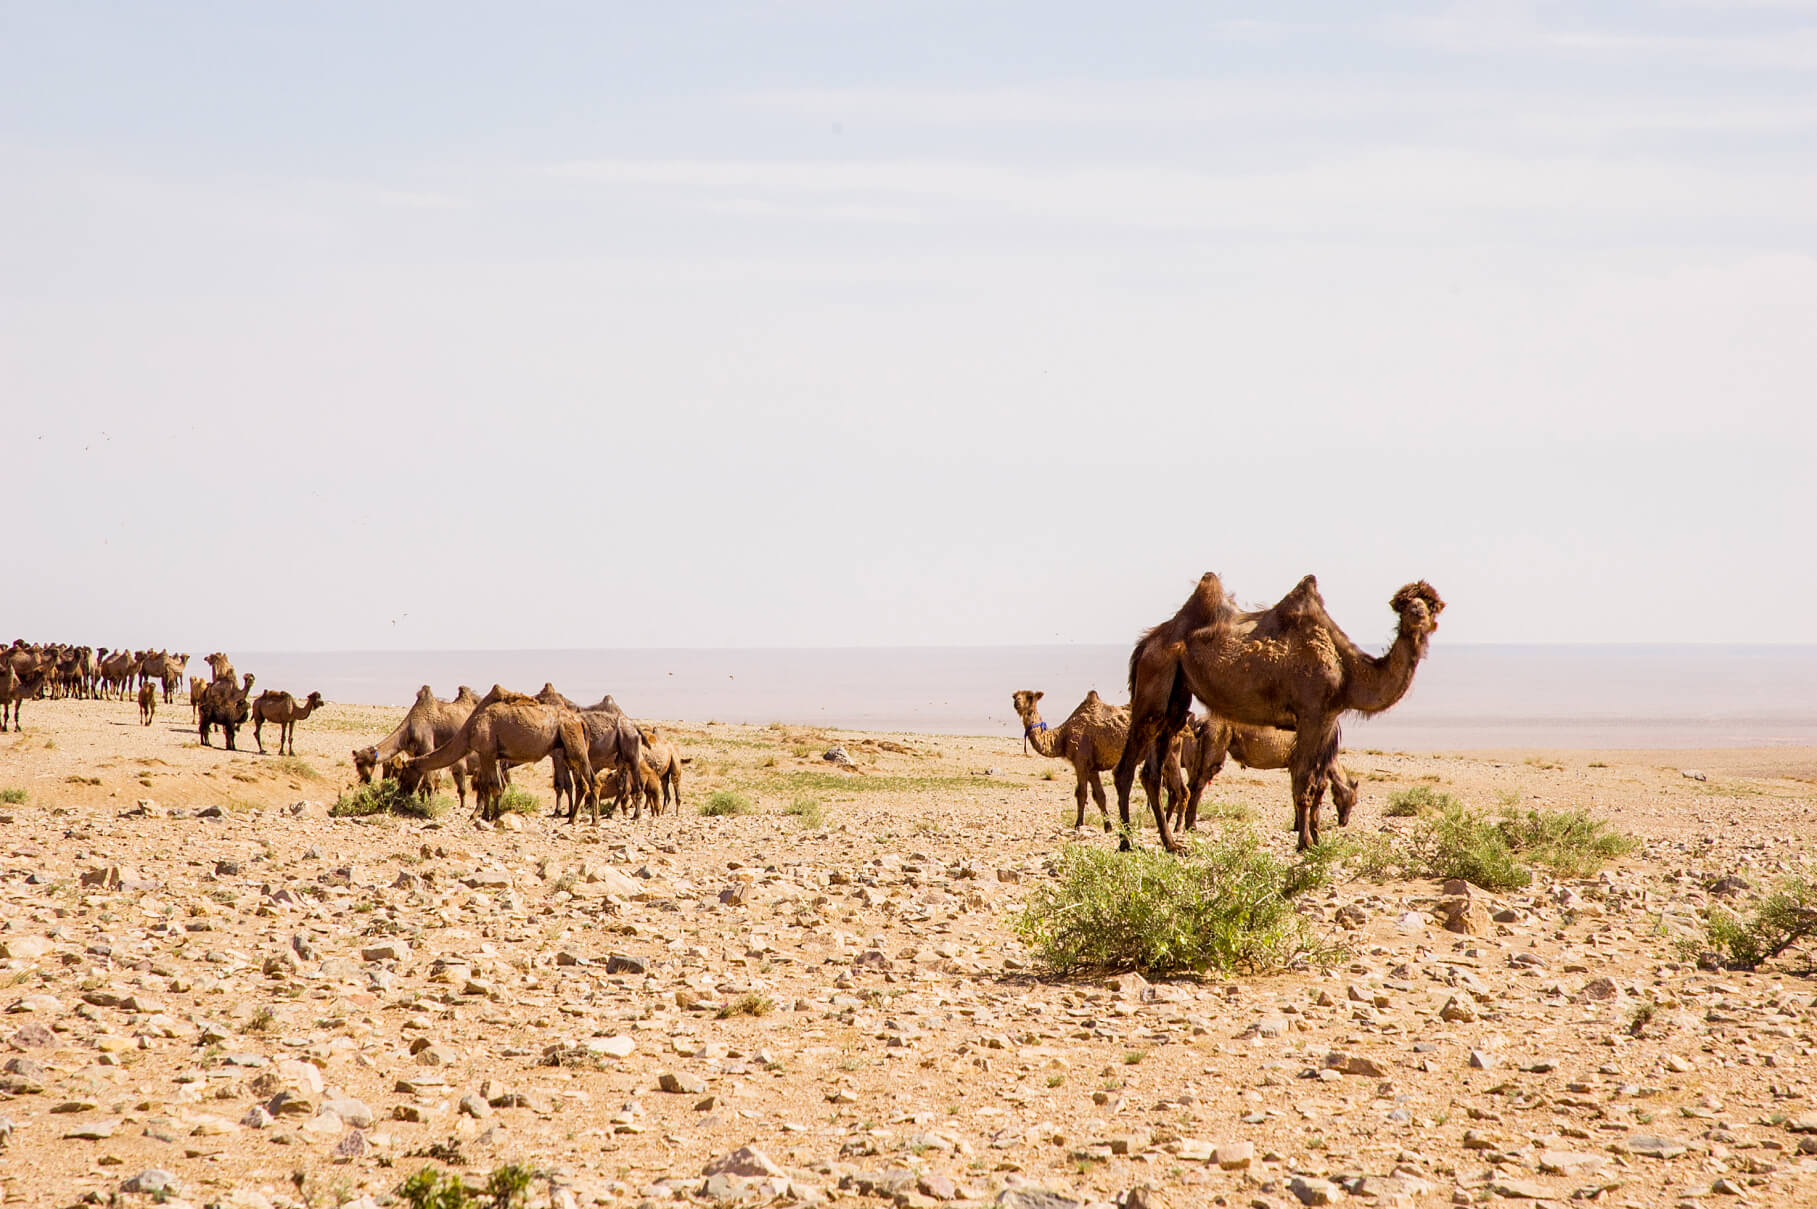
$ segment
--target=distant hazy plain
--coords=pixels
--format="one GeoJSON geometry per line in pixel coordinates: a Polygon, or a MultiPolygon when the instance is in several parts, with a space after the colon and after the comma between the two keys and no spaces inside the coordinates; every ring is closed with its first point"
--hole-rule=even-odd
{"type": "MultiPolygon", "coordinates": [[[[322,692],[331,701],[404,705],[424,682],[445,698],[462,682],[482,693],[495,683],[534,693],[546,680],[585,704],[609,692],[635,717],[675,720],[805,724],[880,731],[1017,735],[1021,729],[1008,705],[1015,689],[1041,689],[1045,718],[1058,722],[1091,687],[1113,703],[1125,701],[1127,646],[1072,645],[983,648],[703,649],[235,653],[239,669],[257,673],[260,687],[322,692]]],[[[1437,750],[1501,747],[1664,748],[1817,744],[1817,647],[1438,645],[1403,703],[1379,719],[1347,721],[1345,746],[1437,750]]]]}

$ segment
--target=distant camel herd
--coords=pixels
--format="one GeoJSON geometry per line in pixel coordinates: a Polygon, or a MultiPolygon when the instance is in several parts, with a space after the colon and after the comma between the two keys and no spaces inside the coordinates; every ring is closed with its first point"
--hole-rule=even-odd
{"type": "MultiPolygon", "coordinates": [[[[1052,728],[1040,718],[1041,691],[1018,690],[1011,699],[1027,740],[1040,755],[1066,760],[1075,771],[1076,827],[1083,826],[1088,797],[1096,801],[1107,831],[1112,827],[1102,772],[1113,772],[1124,848],[1133,845],[1128,801],[1139,774],[1163,845],[1172,852],[1182,848],[1176,832],[1193,830],[1203,790],[1229,758],[1250,769],[1288,769],[1299,847],[1318,843],[1320,805],[1329,789],[1342,827],[1347,823],[1358,792],[1338,761],[1342,715],[1381,713],[1407,694],[1445,603],[1424,580],[1404,585],[1389,600],[1400,621],[1395,642],[1379,657],[1360,650],[1331,619],[1310,574],[1270,608],[1243,612],[1229,599],[1217,575],[1206,573],[1176,615],[1143,634],[1129,658],[1130,705],[1110,706],[1093,690],[1065,720],[1052,728]],[[1207,712],[1192,714],[1195,699],[1207,712]]],[[[682,757],[655,729],[631,721],[610,697],[581,707],[547,684],[533,697],[495,687],[479,699],[465,686],[444,702],[425,685],[399,725],[379,743],[351,753],[359,782],[370,783],[376,772],[425,797],[434,792],[441,769],[450,772],[463,807],[470,782],[481,817],[496,819],[512,766],[552,760],[556,813],[574,822],[584,801],[597,824],[602,796],[633,815],[679,805],[682,757]]],[[[184,676],[190,656],[162,651],[119,651],[17,640],[0,655],[0,731],[17,727],[20,701],[40,697],[124,697],[137,683],[141,722],[150,726],[160,694],[167,705],[184,676]]],[[[294,728],[324,704],[318,692],[300,702],[288,692],[266,691],[252,698],[253,674],[239,677],[225,653],[206,655],[210,677],[189,679],[192,715],[204,746],[217,726],[233,751],[237,729],[250,720],[261,755],[263,724],[278,726],[278,752],[294,754],[294,728]]]]}
{"type": "MultiPolygon", "coordinates": [[[[481,817],[496,818],[511,766],[552,759],[557,814],[566,798],[568,822],[575,821],[583,800],[597,823],[602,796],[639,818],[647,805],[653,814],[680,804],[682,756],[652,728],[631,721],[609,695],[593,706],[579,706],[547,684],[534,698],[495,687],[482,699],[464,685],[453,701],[439,701],[425,685],[400,725],[379,744],[352,752],[359,781],[369,783],[376,769],[426,797],[434,791],[438,770],[449,769],[464,807],[470,780],[481,817]]],[[[187,667],[190,656],[159,651],[109,654],[106,649],[16,641],[0,655],[0,730],[18,726],[18,703],[37,696],[125,698],[137,680],[140,723],[150,726],[161,695],[168,704],[187,667]]],[[[266,690],[253,698],[254,674],[239,675],[227,655],[217,651],[205,657],[209,678],[189,677],[192,718],[202,745],[211,746],[212,731],[220,729],[227,750],[236,750],[237,729],[251,721],[259,753],[264,754],[262,727],[268,723],[278,727],[278,754],[295,754],[294,728],[325,703],[318,691],[299,701],[289,692],[266,690]]]]}

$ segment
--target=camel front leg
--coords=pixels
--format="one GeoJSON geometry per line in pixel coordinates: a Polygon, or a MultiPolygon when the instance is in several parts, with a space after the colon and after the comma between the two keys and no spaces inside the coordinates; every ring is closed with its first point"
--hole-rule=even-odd
{"type": "Polygon", "coordinates": [[[1092,796],[1101,814],[1104,830],[1107,835],[1112,829],[1111,816],[1108,806],[1106,790],[1102,782],[1099,770],[1093,768],[1088,774],[1089,782],[1092,796]]]}

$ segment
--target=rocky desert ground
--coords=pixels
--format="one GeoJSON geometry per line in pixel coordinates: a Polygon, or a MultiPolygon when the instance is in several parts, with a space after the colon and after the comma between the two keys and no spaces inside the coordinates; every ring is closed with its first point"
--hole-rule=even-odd
{"type": "MultiPolygon", "coordinates": [[[[680,813],[580,826],[526,814],[490,830],[453,811],[436,820],[328,818],[327,808],[353,780],[348,750],[383,736],[402,710],[334,705],[298,726],[298,759],[198,747],[183,703],[141,728],[133,702],[28,702],[23,733],[0,736],[0,1008],[0,1181],[7,1204],[374,1205],[427,1163],[480,1180],[503,1163],[537,1169],[531,1204],[775,1203],[1249,1206],[1591,1203],[1605,1205],[1817,1204],[1816,985],[1795,953],[1755,973],[1697,969],[1673,945],[1719,895],[1740,906],[1810,859],[1817,751],[1345,753],[1363,794],[1351,831],[1381,830],[1389,793],[1425,783],[1470,803],[1585,807],[1644,844],[1594,879],[1495,895],[1428,882],[1345,882],[1304,904],[1348,955],[1330,970],[1152,983],[1133,975],[1040,979],[1011,922],[1071,835],[1071,774],[1021,750],[1019,738],[882,735],[709,724],[667,727],[690,758],[680,813]],[[754,813],[702,818],[696,807],[715,789],[742,792],[754,813]],[[1463,897],[1467,932],[1446,931],[1439,905],[1463,897]],[[821,759],[837,743],[857,761],[848,772],[821,759]]],[[[1227,770],[1207,796],[1286,855],[1291,843],[1285,774],[1227,770]]],[[[517,776],[548,800],[547,766],[517,776]]]]}

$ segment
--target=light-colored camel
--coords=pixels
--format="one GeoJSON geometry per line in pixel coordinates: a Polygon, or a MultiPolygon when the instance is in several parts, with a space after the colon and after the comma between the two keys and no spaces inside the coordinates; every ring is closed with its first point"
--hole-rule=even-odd
{"type": "MultiPolygon", "coordinates": [[[[1088,793],[1102,814],[1104,831],[1111,831],[1111,818],[1100,774],[1115,768],[1124,751],[1129,719],[1128,708],[1105,703],[1093,689],[1065,721],[1051,728],[1041,718],[1037,705],[1044,692],[1022,689],[1012,694],[1012,705],[1024,727],[1024,737],[1040,756],[1065,760],[1075,770],[1077,812],[1074,829],[1083,827],[1088,793]]],[[[1185,798],[1177,754],[1169,751],[1164,773],[1169,793],[1177,800],[1185,798]]]]}
{"type": "MultiPolygon", "coordinates": [[[[1279,728],[1249,726],[1206,716],[1194,716],[1181,731],[1179,741],[1180,762],[1188,794],[1184,804],[1176,799],[1169,799],[1169,820],[1176,831],[1196,829],[1196,811],[1205,789],[1228,757],[1247,769],[1271,770],[1288,768],[1296,732],[1279,728]]],[[[1334,758],[1327,772],[1341,827],[1346,825],[1357,797],[1354,784],[1334,758]]]]}
{"type": "Polygon", "coordinates": [[[146,654],[140,661],[139,673],[142,683],[147,680],[156,680],[164,690],[164,700],[167,705],[170,701],[170,687],[175,685],[178,672],[168,653],[164,651],[154,651],[146,654]]]}
{"type": "MultiPolygon", "coordinates": [[[[464,683],[451,702],[443,702],[425,685],[416,690],[416,700],[397,727],[371,747],[357,747],[352,754],[352,766],[362,785],[371,783],[373,770],[392,767],[392,756],[425,756],[458,734],[480,701],[464,683]]],[[[464,765],[454,765],[454,782],[459,785],[463,805],[467,800],[467,776],[464,765]]],[[[405,782],[405,789],[422,794],[422,785],[405,782]]]]}
{"type": "Polygon", "coordinates": [[[646,805],[653,817],[659,817],[665,808],[681,806],[681,767],[684,762],[672,744],[663,739],[653,728],[643,727],[642,732],[646,740],[635,765],[618,765],[604,769],[596,778],[595,792],[598,797],[615,799],[609,814],[624,808],[631,819],[640,819],[646,805]]]}
{"type": "MultiPolygon", "coordinates": [[[[1385,654],[1373,657],[1356,646],[1329,617],[1313,576],[1307,575],[1271,609],[1241,612],[1226,595],[1216,575],[1207,573],[1175,616],[1143,635],[1130,656],[1130,739],[1115,772],[1121,818],[1127,825],[1130,792],[1139,764],[1147,754],[1166,751],[1189,715],[1194,696],[1214,715],[1236,723],[1294,730],[1296,736],[1288,760],[1300,849],[1318,843],[1318,809],[1337,753],[1340,717],[1347,712],[1378,714],[1398,702],[1410,688],[1445,602],[1422,580],[1396,590],[1389,604],[1400,617],[1396,639],[1385,654]]],[[[1170,851],[1179,849],[1160,804],[1150,792],[1161,841],[1170,851]]],[[[1123,843],[1132,843],[1126,826],[1123,843]]]]}
{"type": "Polygon", "coordinates": [[[211,668],[211,680],[215,681],[235,679],[236,673],[234,667],[230,660],[224,653],[214,652],[205,657],[205,661],[211,668]]]}
{"type": "Polygon", "coordinates": [[[411,758],[405,766],[415,773],[425,773],[448,767],[472,755],[477,757],[476,798],[483,819],[494,820],[502,787],[498,765],[502,759],[515,765],[533,763],[560,750],[583,784],[591,786],[593,778],[586,730],[577,714],[562,707],[545,704],[495,685],[479,703],[456,735],[427,756],[411,758]]]}
{"type": "Polygon", "coordinates": [[[158,700],[158,683],[148,679],[141,683],[138,694],[138,702],[142,726],[151,727],[158,700]]]}
{"type": "Polygon", "coordinates": [[[208,682],[198,677],[188,677],[190,702],[192,706],[192,723],[196,721],[200,704],[207,686],[208,682]]]}
{"type": "Polygon", "coordinates": [[[218,725],[224,732],[226,750],[236,750],[235,739],[238,726],[244,724],[250,715],[250,691],[255,679],[254,674],[246,673],[243,685],[236,685],[232,679],[218,679],[205,689],[199,711],[198,731],[202,745],[210,746],[209,735],[212,728],[218,725]]]}
{"type": "Polygon", "coordinates": [[[311,692],[301,705],[289,692],[266,690],[254,702],[251,710],[256,742],[261,755],[265,753],[262,744],[262,726],[266,721],[279,725],[279,755],[286,754],[286,741],[289,747],[288,754],[295,756],[294,733],[296,723],[307,718],[324,703],[320,692],[311,692]]]}
{"type": "Polygon", "coordinates": [[[127,687],[137,669],[138,661],[131,651],[119,651],[102,658],[97,667],[103,686],[103,692],[112,692],[116,697],[123,699],[127,687]]]}

